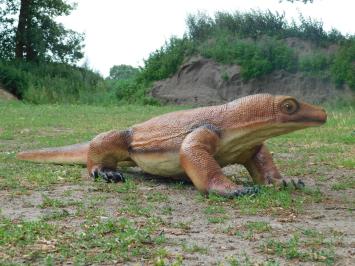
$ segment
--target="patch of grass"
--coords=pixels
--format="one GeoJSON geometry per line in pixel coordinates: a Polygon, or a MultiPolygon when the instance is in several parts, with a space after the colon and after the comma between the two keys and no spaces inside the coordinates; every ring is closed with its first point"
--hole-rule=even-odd
{"type": "Polygon", "coordinates": [[[322,262],[328,265],[332,265],[335,259],[334,246],[330,243],[328,243],[322,235],[318,233],[305,231],[305,239],[301,239],[299,235],[297,234],[292,235],[288,240],[283,240],[283,241],[271,239],[268,240],[260,247],[262,251],[268,254],[274,254],[285,258],[289,260],[297,259],[304,262],[310,261],[315,262],[322,262]]]}
{"type": "Polygon", "coordinates": [[[162,214],[165,215],[172,215],[172,214],[174,210],[172,206],[167,205],[163,207],[162,210],[162,214]]]}
{"type": "Polygon", "coordinates": [[[77,206],[82,205],[82,203],[78,201],[68,200],[70,201],[64,201],[59,199],[51,198],[45,195],[42,195],[42,202],[38,207],[43,208],[41,209],[48,208],[62,208],[70,206],[77,206]]]}
{"type": "Polygon", "coordinates": [[[0,222],[0,253],[6,255],[0,261],[1,262],[22,256],[27,259],[24,261],[31,262],[43,263],[49,259],[46,253],[53,252],[51,259],[57,263],[63,262],[66,258],[72,258],[74,262],[88,264],[104,262],[110,262],[114,263],[127,261],[132,256],[145,256],[152,255],[155,251],[152,246],[159,246],[165,242],[164,235],[157,233],[158,223],[151,218],[139,226],[125,218],[119,218],[117,219],[108,219],[104,221],[94,220],[88,221],[82,224],[80,233],[72,231],[61,232],[61,228],[47,223],[43,221],[12,223],[11,221],[2,219],[0,222]]]}
{"type": "Polygon", "coordinates": [[[63,250],[63,253],[68,256],[73,256],[77,258],[77,260],[86,263],[96,263],[112,261],[123,262],[128,260],[132,256],[147,255],[155,251],[148,247],[154,244],[160,244],[164,242],[163,235],[153,235],[156,229],[156,223],[148,221],[143,226],[139,226],[125,218],[120,218],[118,219],[109,219],[105,221],[97,222],[89,222],[82,225],[83,232],[74,237],[76,241],[72,244],[73,248],[63,250]],[[92,253],[91,250],[96,250],[101,252],[92,253]],[[85,242],[85,246],[81,244],[85,242]]]}
{"type": "Polygon", "coordinates": [[[340,166],[346,168],[351,169],[355,169],[355,159],[353,158],[340,158],[338,159],[337,159],[335,163],[340,166]]]}
{"type": "Polygon", "coordinates": [[[177,222],[179,223],[175,223],[174,222],[173,227],[182,229],[183,230],[190,230],[191,226],[191,222],[177,222]]]}
{"type": "Polygon", "coordinates": [[[153,192],[155,193],[149,193],[147,196],[147,201],[150,202],[155,202],[160,203],[169,201],[168,200],[168,196],[166,194],[158,192],[153,192]]]}
{"type": "Polygon", "coordinates": [[[234,227],[229,227],[222,231],[229,235],[237,236],[247,240],[255,240],[258,234],[270,232],[272,228],[271,227],[268,222],[258,221],[248,221],[247,223],[234,227]]]}
{"type": "Polygon", "coordinates": [[[182,250],[185,252],[190,253],[194,253],[207,254],[208,252],[208,248],[199,246],[200,245],[195,244],[191,244],[183,243],[182,246],[182,250]]]}
{"type": "Polygon", "coordinates": [[[332,190],[339,191],[339,190],[354,189],[355,187],[355,181],[353,177],[352,179],[348,179],[346,180],[340,181],[336,183],[331,186],[332,190]]]}
{"type": "Polygon", "coordinates": [[[221,206],[212,205],[205,208],[204,213],[208,215],[217,214],[225,214],[226,212],[226,210],[221,206]]]}
{"type": "Polygon", "coordinates": [[[299,196],[293,194],[291,190],[279,190],[272,187],[265,187],[261,189],[260,193],[254,196],[249,196],[239,197],[234,200],[235,206],[237,208],[243,213],[248,214],[254,214],[262,212],[267,213],[265,212],[277,214],[277,212],[285,210],[292,210],[298,212],[302,211],[303,205],[303,198],[299,196]]]}
{"type": "Polygon", "coordinates": [[[67,210],[63,209],[64,210],[57,210],[45,215],[44,216],[42,219],[43,221],[47,221],[54,220],[56,221],[64,219],[70,216],[70,214],[67,210]]]}
{"type": "Polygon", "coordinates": [[[271,225],[270,227],[269,223],[261,221],[250,221],[246,223],[246,227],[247,229],[252,231],[256,233],[269,232],[271,229],[271,225]]]}
{"type": "Polygon", "coordinates": [[[224,215],[219,215],[217,216],[208,216],[207,219],[208,222],[214,224],[224,223],[228,218],[228,216],[224,215]]]}
{"type": "Polygon", "coordinates": [[[210,223],[221,223],[225,222],[228,218],[228,215],[226,215],[226,211],[222,206],[218,204],[213,204],[215,205],[211,205],[204,209],[204,213],[205,213],[207,217],[207,221],[210,223]]]}
{"type": "MultiPolygon", "coordinates": [[[[249,256],[245,254],[244,256],[233,256],[226,259],[226,262],[231,266],[252,266],[256,265],[267,266],[278,266],[281,264],[277,262],[278,261],[267,259],[267,260],[263,262],[259,262],[255,261],[249,256]]],[[[225,264],[220,264],[223,265],[225,264]]]]}

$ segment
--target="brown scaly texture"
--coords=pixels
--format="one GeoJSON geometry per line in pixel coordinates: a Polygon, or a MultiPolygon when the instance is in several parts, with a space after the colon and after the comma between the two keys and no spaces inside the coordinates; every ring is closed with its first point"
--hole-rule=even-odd
{"type": "MultiPolygon", "coordinates": [[[[275,96],[267,94],[259,94],[241,98],[227,104],[170,113],[156,117],[123,131],[110,131],[99,135],[92,140],[88,146],[82,145],[80,151],[67,147],[65,155],[62,150],[52,149],[45,151],[51,155],[47,158],[43,155],[43,151],[34,151],[19,153],[18,158],[39,161],[55,161],[55,156],[62,159],[57,161],[62,163],[65,156],[69,162],[71,157],[67,150],[72,151],[72,157],[78,161],[78,153],[81,153],[81,162],[86,160],[89,173],[96,178],[100,176],[109,181],[116,181],[123,180],[123,176],[116,171],[116,167],[121,163],[128,163],[139,166],[142,170],[150,174],[168,177],[174,177],[186,174],[191,180],[198,190],[205,192],[212,192],[225,196],[234,196],[253,192],[252,188],[244,188],[235,184],[222,174],[221,166],[237,163],[242,164],[246,167],[255,183],[260,184],[272,184],[279,185],[289,183],[280,174],[273,162],[272,157],[264,143],[265,139],[308,127],[322,125],[326,120],[326,114],[324,109],[305,103],[299,102],[291,96],[275,96]]],[[[296,186],[304,183],[291,181],[296,186]]]]}

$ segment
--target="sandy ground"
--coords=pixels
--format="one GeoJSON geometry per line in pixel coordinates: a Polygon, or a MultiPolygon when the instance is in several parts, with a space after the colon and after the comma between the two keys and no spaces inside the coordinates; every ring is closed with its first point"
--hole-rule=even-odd
{"type": "MultiPolygon", "coordinates": [[[[209,204],[208,200],[202,200],[198,192],[189,183],[178,189],[175,183],[168,183],[161,180],[151,180],[147,181],[140,179],[136,181],[139,195],[144,198],[147,194],[161,193],[167,195],[167,201],[155,204],[155,211],[164,221],[164,226],[160,229],[165,235],[167,240],[164,246],[171,254],[183,254],[184,265],[214,265],[227,260],[232,256],[240,258],[246,257],[257,264],[273,258],[282,265],[323,265],[323,262],[301,262],[297,260],[287,260],[264,251],[260,247],[261,243],[270,238],[282,240],[294,233],[304,229],[313,229],[320,232],[326,236],[335,235],[339,236],[335,245],[335,265],[355,265],[355,248],[354,191],[350,189],[335,191],[331,189],[332,182],[338,175],[343,174],[355,176],[355,170],[326,172],[326,180],[322,182],[315,182],[313,178],[309,176],[302,178],[309,187],[319,187],[324,197],[319,203],[313,203],[305,207],[301,214],[296,214],[291,211],[279,211],[277,215],[268,212],[254,215],[243,214],[240,210],[228,202],[221,202],[227,218],[221,223],[213,223],[209,222],[204,211],[209,204]],[[248,221],[265,221],[271,226],[271,231],[254,234],[250,237],[239,237],[230,232],[239,231],[248,221]],[[161,215],[163,209],[169,207],[171,212],[161,215]],[[191,251],[193,246],[198,247],[197,251],[191,251]],[[225,229],[230,228],[228,233],[225,229]],[[186,251],[190,248],[190,252],[186,251]]],[[[85,180],[81,185],[66,185],[54,186],[47,190],[31,191],[24,195],[14,195],[9,191],[0,191],[0,205],[4,216],[14,220],[18,219],[33,220],[39,219],[54,211],[50,208],[40,208],[44,195],[53,198],[79,201],[85,203],[95,196],[105,196],[105,202],[99,202],[97,208],[105,208],[107,216],[122,216],[120,209],[125,204],[123,199],[115,194],[95,190],[91,181],[85,180]]],[[[80,225],[83,221],[79,217],[69,215],[66,219],[53,222],[60,224],[64,223],[72,230],[80,230],[80,225]]],[[[70,214],[75,214],[75,206],[62,208],[70,214]]],[[[235,166],[224,169],[227,174],[236,171],[235,166]]],[[[146,262],[133,260],[132,264],[146,262]]],[[[130,218],[138,220],[143,218],[138,216],[130,218]]]]}

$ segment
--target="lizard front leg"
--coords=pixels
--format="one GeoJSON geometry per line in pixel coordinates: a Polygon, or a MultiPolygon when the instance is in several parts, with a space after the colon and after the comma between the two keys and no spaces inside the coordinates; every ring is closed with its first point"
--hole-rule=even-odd
{"type": "Polygon", "coordinates": [[[217,149],[220,138],[217,129],[215,129],[211,126],[204,126],[194,130],[194,131],[187,135],[182,144],[180,150],[180,159],[181,165],[197,189],[204,193],[215,193],[223,196],[230,197],[248,194],[254,194],[257,190],[252,187],[246,187],[240,186],[234,183],[225,176],[224,175],[221,168],[213,156],[217,149]]]}
{"type": "Polygon", "coordinates": [[[130,142],[130,131],[110,131],[98,135],[90,142],[89,151],[88,149],[87,168],[89,173],[95,180],[101,177],[107,182],[113,182],[124,181],[124,178],[122,174],[116,170],[117,164],[119,162],[129,160],[129,154],[128,149],[130,142]]]}
{"type": "Polygon", "coordinates": [[[273,161],[271,154],[264,143],[257,148],[255,152],[244,164],[251,176],[254,182],[258,184],[273,184],[276,186],[287,186],[291,185],[297,188],[301,188],[305,186],[301,180],[296,181],[292,180],[287,180],[286,178],[282,177],[273,161]]]}

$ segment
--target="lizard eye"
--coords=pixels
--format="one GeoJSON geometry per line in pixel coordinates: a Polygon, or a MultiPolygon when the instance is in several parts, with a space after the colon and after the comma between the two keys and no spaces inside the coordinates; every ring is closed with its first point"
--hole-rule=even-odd
{"type": "Polygon", "coordinates": [[[296,100],[290,99],[288,99],[283,102],[282,101],[281,107],[281,111],[286,114],[292,114],[299,110],[299,105],[296,100]]]}

